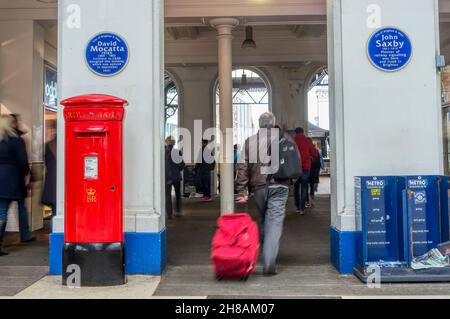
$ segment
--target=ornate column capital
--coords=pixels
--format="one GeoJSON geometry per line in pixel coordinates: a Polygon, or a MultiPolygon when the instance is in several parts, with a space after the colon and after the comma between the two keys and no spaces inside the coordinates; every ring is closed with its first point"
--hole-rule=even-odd
{"type": "Polygon", "coordinates": [[[230,36],[232,35],[232,31],[235,27],[239,25],[239,20],[236,18],[214,18],[209,21],[209,24],[213,27],[218,31],[218,37],[223,36],[230,36]]]}

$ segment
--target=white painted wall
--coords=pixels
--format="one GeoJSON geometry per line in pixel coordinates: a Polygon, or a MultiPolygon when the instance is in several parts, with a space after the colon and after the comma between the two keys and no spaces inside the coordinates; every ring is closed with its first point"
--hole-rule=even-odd
{"type": "Polygon", "coordinates": [[[0,87],[0,96],[2,107],[2,113],[21,113],[25,129],[30,133],[23,136],[27,141],[28,151],[31,152],[31,131],[33,115],[32,109],[33,97],[33,46],[34,30],[32,21],[17,21],[15,22],[0,22],[0,40],[2,44],[1,49],[1,60],[0,75],[2,80],[0,87]]]}
{"type": "MultiPolygon", "coordinates": [[[[323,25],[311,27],[319,30],[323,34],[309,34],[308,32],[300,33],[300,36],[292,30],[292,26],[281,25],[279,26],[254,27],[254,39],[257,45],[256,49],[241,49],[242,42],[245,40],[245,28],[241,26],[233,30],[233,65],[245,65],[262,66],[277,63],[277,65],[283,64],[292,67],[292,65],[297,66],[302,62],[312,61],[324,64],[327,60],[326,47],[326,31],[323,25]]],[[[174,40],[167,32],[165,40],[165,52],[166,64],[172,66],[199,64],[197,65],[218,65],[216,30],[202,27],[196,39],[182,38],[174,40]]]]}
{"type": "MultiPolygon", "coordinates": [[[[128,1],[118,0],[61,0],[59,4],[59,59],[58,63],[59,91],[60,98],[66,98],[77,95],[91,93],[99,93],[115,95],[129,100],[129,105],[126,109],[124,133],[124,186],[125,232],[158,232],[164,228],[164,202],[163,162],[160,158],[163,154],[163,118],[162,107],[163,85],[163,54],[162,38],[163,12],[160,0],[135,0],[131,6],[128,1]],[[105,78],[95,75],[87,68],[84,57],[86,44],[96,33],[108,31],[120,34],[128,42],[130,54],[129,64],[123,72],[113,77],[105,78]],[[71,7],[80,10],[80,27],[71,28],[68,22],[71,17],[67,10],[71,4],[79,7],[71,7]]],[[[63,220],[64,206],[64,125],[58,125],[58,214],[55,225],[55,231],[61,233],[64,229],[63,220]]],[[[59,123],[64,123],[61,109],[59,113],[59,123]]]]}
{"type": "MultiPolygon", "coordinates": [[[[187,128],[190,132],[194,132],[194,120],[202,120],[204,130],[215,125],[214,110],[213,90],[217,77],[217,67],[213,66],[191,66],[189,67],[170,67],[166,69],[180,82],[179,89],[181,110],[180,117],[180,126],[187,128]]],[[[276,116],[279,124],[283,127],[290,129],[300,126],[307,127],[307,111],[305,108],[305,85],[310,67],[292,67],[288,68],[276,66],[263,66],[257,68],[269,84],[271,88],[272,99],[272,110],[276,116]]]]}
{"type": "Polygon", "coordinates": [[[217,76],[217,67],[213,66],[199,66],[197,67],[169,67],[168,70],[177,77],[182,86],[180,92],[182,97],[181,102],[182,110],[180,118],[180,126],[187,128],[189,131],[193,132],[194,126],[194,120],[201,120],[203,123],[203,128],[206,129],[214,126],[213,117],[213,109],[214,105],[212,91],[212,86],[217,76]]]}
{"type": "Polygon", "coordinates": [[[308,128],[307,113],[307,109],[306,105],[307,99],[305,95],[305,87],[309,71],[309,67],[290,67],[268,66],[260,69],[265,72],[271,82],[272,90],[272,110],[276,117],[278,123],[282,128],[289,129],[293,129],[300,126],[301,127],[308,128]]]}
{"type": "Polygon", "coordinates": [[[167,17],[188,17],[227,16],[263,16],[286,15],[323,15],[325,11],[325,0],[278,0],[274,1],[254,0],[166,0],[165,3],[167,17]]]}
{"type": "MultiPolygon", "coordinates": [[[[0,21],[0,95],[1,113],[21,113],[22,127],[28,133],[23,136],[26,142],[30,162],[43,162],[43,110],[42,106],[43,100],[43,63],[44,41],[44,30],[40,25],[31,20],[25,21],[0,21]]],[[[29,221],[33,230],[43,228],[42,208],[37,203],[32,208],[30,198],[27,202],[29,210],[29,221]]],[[[10,219],[8,230],[17,231],[17,216],[15,206],[10,209],[10,219]]],[[[40,196],[39,190],[35,190],[35,197],[40,196]]]]}
{"type": "MultiPolygon", "coordinates": [[[[50,64],[54,66],[57,66],[57,60],[58,58],[57,53],[58,41],[57,26],[49,28],[45,28],[45,48],[44,53],[45,61],[50,64]]],[[[56,20],[55,23],[57,23],[56,20]]]]}
{"type": "Polygon", "coordinates": [[[332,216],[333,225],[341,230],[354,230],[354,176],[369,175],[443,174],[441,109],[440,104],[440,79],[435,67],[436,56],[438,52],[437,1],[405,0],[328,0],[329,16],[329,60],[332,114],[333,181],[332,216]],[[385,73],[374,68],[366,57],[366,44],[374,29],[368,27],[366,22],[368,18],[367,7],[372,4],[380,5],[381,11],[381,25],[386,26],[395,26],[405,31],[411,38],[413,45],[413,59],[404,70],[394,73],[385,73]]]}

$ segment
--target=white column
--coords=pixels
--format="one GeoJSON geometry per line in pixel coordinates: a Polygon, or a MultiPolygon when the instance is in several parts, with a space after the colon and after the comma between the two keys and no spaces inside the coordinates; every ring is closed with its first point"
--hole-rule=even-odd
{"type": "Polygon", "coordinates": [[[220,163],[220,185],[221,207],[221,214],[230,214],[234,213],[234,184],[233,161],[233,136],[232,132],[233,126],[233,110],[232,91],[233,87],[232,78],[232,30],[238,25],[239,21],[233,18],[219,18],[210,21],[211,25],[217,29],[218,35],[218,57],[219,79],[220,109],[220,129],[223,135],[223,141],[221,141],[221,152],[224,163],[220,163]]]}
{"type": "MultiPolygon", "coordinates": [[[[164,229],[165,225],[164,203],[163,135],[163,9],[162,0],[135,0],[131,3],[121,0],[61,0],[59,4],[59,97],[64,98],[82,94],[97,93],[114,95],[129,100],[129,105],[126,109],[124,128],[124,190],[125,232],[150,233],[157,233],[164,229]],[[91,72],[86,65],[85,50],[90,39],[100,32],[112,32],[120,35],[128,43],[130,59],[127,67],[120,73],[112,77],[101,77],[91,72]]],[[[58,214],[54,224],[56,233],[64,232],[64,120],[60,109],[58,131],[58,214]]]]}
{"type": "Polygon", "coordinates": [[[438,1],[384,0],[328,0],[328,43],[329,53],[332,160],[332,225],[339,231],[355,231],[354,176],[389,175],[435,175],[443,173],[442,128],[439,76],[435,66],[436,56],[439,52],[438,9],[438,1]],[[413,58],[403,70],[392,73],[384,72],[374,68],[367,58],[366,45],[371,35],[377,28],[373,21],[380,21],[380,26],[392,26],[401,29],[410,37],[413,48],[413,58]]]}

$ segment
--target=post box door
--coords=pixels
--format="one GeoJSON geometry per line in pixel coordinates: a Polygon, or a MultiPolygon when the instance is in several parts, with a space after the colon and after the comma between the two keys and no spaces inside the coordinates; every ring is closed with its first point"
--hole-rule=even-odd
{"type": "Polygon", "coordinates": [[[66,230],[67,242],[94,243],[117,242],[123,241],[122,198],[122,151],[121,140],[122,128],[120,122],[68,123],[67,135],[71,145],[66,151],[67,160],[69,165],[66,169],[67,179],[70,189],[66,189],[66,201],[71,205],[66,205],[67,213],[66,230]]]}

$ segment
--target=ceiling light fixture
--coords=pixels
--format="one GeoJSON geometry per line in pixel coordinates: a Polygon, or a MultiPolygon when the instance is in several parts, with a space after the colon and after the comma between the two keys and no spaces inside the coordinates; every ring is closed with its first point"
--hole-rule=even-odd
{"type": "Polygon", "coordinates": [[[246,29],[246,38],[242,44],[242,48],[244,49],[251,48],[255,49],[256,48],[256,44],[254,40],[253,39],[253,27],[249,26],[247,26],[246,29]]]}

